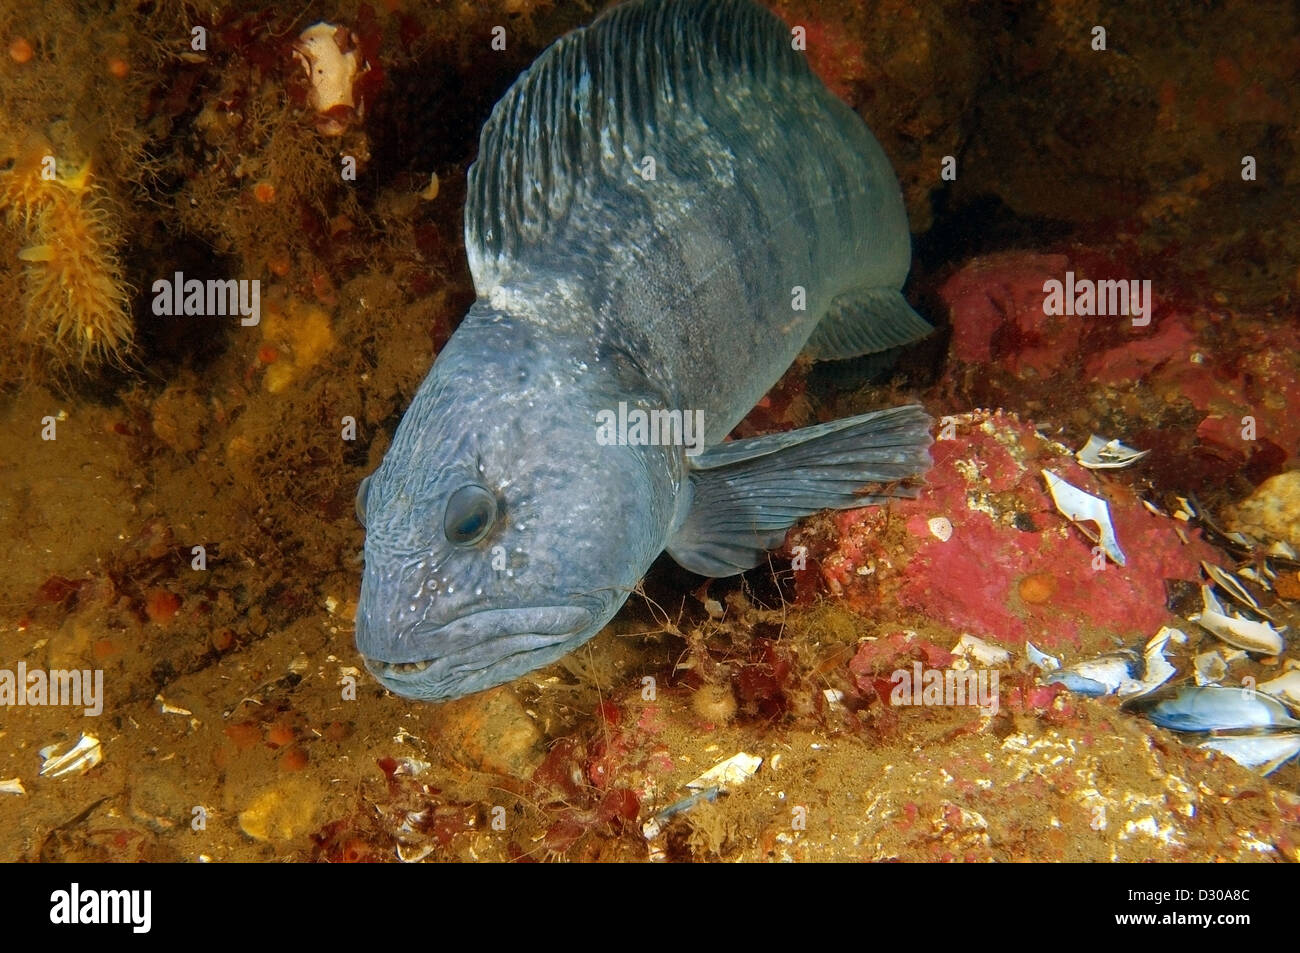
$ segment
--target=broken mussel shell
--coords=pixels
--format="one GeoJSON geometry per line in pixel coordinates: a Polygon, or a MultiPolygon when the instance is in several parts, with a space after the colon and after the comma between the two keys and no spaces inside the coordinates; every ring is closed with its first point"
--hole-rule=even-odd
{"type": "Polygon", "coordinates": [[[1147,717],[1157,725],[1188,735],[1187,742],[1225,755],[1245,767],[1268,774],[1300,753],[1300,723],[1286,704],[1267,693],[1249,688],[1185,685],[1172,696],[1154,703],[1146,711],[1147,717]]]}
{"type": "Polygon", "coordinates": [[[1099,533],[1095,536],[1080,527],[1091,540],[1099,543],[1105,553],[1116,565],[1125,566],[1126,558],[1118,543],[1107,502],[1074,486],[1048,470],[1041,470],[1048,489],[1059,512],[1073,523],[1090,522],[1096,524],[1099,533]]]}
{"type": "Polygon", "coordinates": [[[1269,694],[1248,688],[1237,687],[1184,685],[1173,696],[1154,703],[1146,712],[1148,718],[1161,727],[1182,732],[1227,732],[1257,729],[1300,729],[1300,723],[1285,704],[1269,694]]]}
{"type": "Polygon", "coordinates": [[[74,746],[62,754],[58,754],[59,744],[50,744],[40,749],[39,754],[43,762],[38,773],[44,777],[59,777],[72,774],[81,774],[103,761],[103,750],[99,739],[91,735],[83,734],[74,746]]]}
{"type": "Polygon", "coordinates": [[[1059,683],[1072,692],[1097,697],[1111,695],[1127,700],[1143,697],[1163,685],[1177,673],[1164,654],[1171,639],[1181,644],[1186,642],[1186,637],[1180,630],[1164,627],[1148,641],[1141,655],[1131,650],[1123,650],[1076,662],[1051,672],[1042,679],[1045,684],[1059,683]]]}
{"type": "Polygon", "coordinates": [[[1081,465],[1089,469],[1115,469],[1130,466],[1148,455],[1149,451],[1139,451],[1126,446],[1116,439],[1108,439],[1092,434],[1084,447],[1076,452],[1076,458],[1081,465]]]}
{"type": "Polygon", "coordinates": [[[1272,615],[1265,610],[1239,577],[1213,564],[1203,561],[1201,565],[1208,578],[1225,593],[1245,608],[1271,622],[1275,621],[1272,615]]]}
{"type": "Polygon", "coordinates": [[[1253,653],[1275,657],[1282,652],[1285,644],[1280,631],[1265,621],[1256,621],[1235,613],[1229,613],[1219,602],[1210,586],[1202,586],[1203,611],[1191,619],[1199,625],[1229,645],[1253,653]]]}
{"type": "Polygon", "coordinates": [[[1258,690],[1274,696],[1292,705],[1300,705],[1300,668],[1286,670],[1282,675],[1268,681],[1262,682],[1257,686],[1258,690]]]}
{"type": "Polygon", "coordinates": [[[1277,734],[1242,735],[1212,738],[1200,743],[1199,747],[1221,753],[1245,767],[1258,770],[1267,775],[1300,753],[1300,731],[1277,734]]]}

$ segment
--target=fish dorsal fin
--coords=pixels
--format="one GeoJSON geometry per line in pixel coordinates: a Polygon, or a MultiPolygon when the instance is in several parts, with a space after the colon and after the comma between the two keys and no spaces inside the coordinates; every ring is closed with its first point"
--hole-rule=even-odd
{"type": "Polygon", "coordinates": [[[586,28],[569,33],[547,49],[498,102],[483,129],[477,159],[469,170],[465,225],[466,248],[479,295],[488,295],[527,249],[542,246],[568,218],[576,203],[605,182],[621,182],[631,177],[663,128],[694,114],[705,98],[726,94],[726,79],[748,80],[761,89],[780,76],[797,81],[811,75],[802,56],[792,48],[789,30],[775,15],[747,0],[636,0],[611,9],[586,28]]]}

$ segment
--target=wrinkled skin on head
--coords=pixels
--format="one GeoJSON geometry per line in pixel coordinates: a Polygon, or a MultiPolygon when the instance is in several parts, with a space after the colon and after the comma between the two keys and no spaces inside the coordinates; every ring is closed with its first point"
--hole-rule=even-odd
{"type": "Polygon", "coordinates": [[[596,634],[617,611],[663,547],[672,527],[678,490],[685,478],[681,448],[601,446],[596,440],[596,413],[627,399],[637,376],[618,354],[596,352],[590,340],[568,344],[496,314],[472,310],[418,390],[379,469],[362,485],[357,504],[366,526],[365,565],[355,638],[371,672],[390,690],[409,697],[441,701],[495,686],[560,658],[596,634]]]}

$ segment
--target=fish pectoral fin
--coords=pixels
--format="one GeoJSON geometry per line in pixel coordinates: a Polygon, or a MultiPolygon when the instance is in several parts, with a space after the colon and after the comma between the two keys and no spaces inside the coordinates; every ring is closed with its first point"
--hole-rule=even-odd
{"type": "Polygon", "coordinates": [[[837,296],[811,335],[803,351],[804,355],[814,360],[840,360],[876,353],[917,341],[933,331],[933,326],[913,310],[897,289],[875,288],[854,290],[837,296]]]}
{"type": "Polygon", "coordinates": [[[706,576],[730,576],[760,564],[766,551],[780,545],[788,529],[801,518],[824,509],[850,509],[917,494],[917,488],[904,482],[921,476],[930,466],[931,418],[917,405],[906,405],[788,432],[723,443],[694,458],[691,477],[693,500],[685,521],[670,540],[666,551],[683,567],[706,576]]]}

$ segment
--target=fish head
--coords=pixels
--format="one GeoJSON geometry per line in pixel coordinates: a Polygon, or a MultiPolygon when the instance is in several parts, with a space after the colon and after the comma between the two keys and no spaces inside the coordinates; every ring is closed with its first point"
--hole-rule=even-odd
{"type": "Polygon", "coordinates": [[[665,544],[680,474],[673,474],[672,457],[655,448],[601,446],[596,439],[596,410],[606,402],[591,386],[590,368],[567,357],[544,358],[517,341],[508,349],[487,341],[457,341],[458,332],[444,349],[407,412],[382,463],[358,493],[358,511],[366,527],[365,566],[356,621],[356,642],[370,672],[396,694],[435,701],[455,698],[503,683],[556,660],[593,636],[611,619],[665,544]]]}

